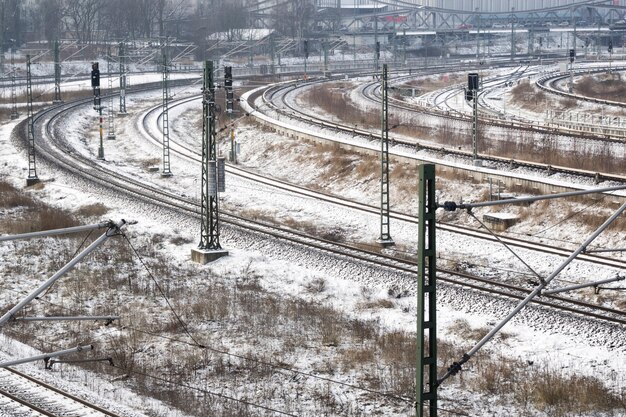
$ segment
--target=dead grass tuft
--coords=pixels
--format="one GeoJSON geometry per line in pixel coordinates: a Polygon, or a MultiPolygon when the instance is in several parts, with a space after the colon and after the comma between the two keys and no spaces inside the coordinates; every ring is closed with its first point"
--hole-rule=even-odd
{"type": "Polygon", "coordinates": [[[91,204],[82,206],[76,210],[76,215],[83,217],[100,217],[108,213],[109,209],[105,205],[101,203],[91,204]]]}

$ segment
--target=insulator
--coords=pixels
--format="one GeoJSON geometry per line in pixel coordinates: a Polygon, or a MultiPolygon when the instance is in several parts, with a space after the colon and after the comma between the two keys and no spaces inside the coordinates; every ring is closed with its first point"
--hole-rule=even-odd
{"type": "Polygon", "coordinates": [[[208,177],[207,179],[208,195],[212,197],[217,197],[217,192],[216,169],[216,161],[212,160],[208,162],[208,177]]]}
{"type": "Polygon", "coordinates": [[[218,192],[225,192],[225,157],[218,157],[217,162],[217,186],[218,192]]]}

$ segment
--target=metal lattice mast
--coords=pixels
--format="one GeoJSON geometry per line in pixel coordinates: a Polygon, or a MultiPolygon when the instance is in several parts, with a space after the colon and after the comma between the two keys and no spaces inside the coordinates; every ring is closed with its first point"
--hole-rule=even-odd
{"type": "Polygon", "coordinates": [[[403,61],[402,65],[405,66],[406,66],[407,62],[407,46],[406,29],[404,29],[403,32],[403,61]]]}
{"type": "Polygon", "coordinates": [[[19,114],[17,108],[16,80],[16,74],[17,70],[15,65],[14,54],[14,46],[11,49],[11,111],[10,116],[11,120],[19,118],[19,114]]]}
{"type": "Polygon", "coordinates": [[[381,142],[381,231],[379,243],[385,246],[394,244],[393,240],[390,235],[390,213],[389,190],[389,142],[388,111],[388,69],[387,64],[383,64],[382,75],[382,84],[381,88],[382,92],[381,142]]]}
{"type": "Polygon", "coordinates": [[[213,61],[205,61],[204,72],[203,95],[203,130],[202,153],[202,184],[201,207],[201,240],[198,248],[205,250],[212,250],[221,249],[219,241],[219,224],[217,190],[215,178],[216,174],[215,94],[215,89],[213,77],[213,61]]]}
{"type": "Polygon", "coordinates": [[[512,8],[511,21],[511,60],[515,60],[516,52],[515,47],[516,49],[515,40],[515,33],[514,29],[515,25],[515,15],[513,14],[514,10],[514,8],[512,8]]]}
{"type": "Polygon", "coordinates": [[[29,173],[27,180],[27,185],[32,185],[39,182],[36,170],[35,142],[34,131],[34,121],[32,88],[31,67],[30,55],[27,55],[27,101],[28,99],[27,108],[28,116],[27,123],[28,151],[29,173]]]}
{"type": "Polygon", "coordinates": [[[169,91],[168,87],[169,75],[169,70],[167,58],[167,53],[164,46],[163,55],[163,101],[162,124],[163,159],[162,161],[163,165],[162,170],[162,176],[171,176],[172,174],[170,168],[170,156],[169,133],[169,91]]]}
{"type": "Polygon", "coordinates": [[[119,63],[120,91],[119,98],[119,114],[126,114],[126,85],[125,60],[125,53],[124,42],[120,42],[118,47],[119,63]]]}
{"type": "Polygon", "coordinates": [[[54,44],[54,57],[55,65],[54,63],[55,77],[55,93],[53,103],[62,103],[61,92],[61,68],[60,51],[59,42],[57,39],[54,44]]]}
{"type": "Polygon", "coordinates": [[[112,140],[116,139],[115,128],[115,121],[113,107],[114,102],[113,97],[113,79],[111,69],[111,59],[112,61],[111,53],[111,49],[109,46],[107,49],[107,64],[108,86],[108,90],[109,98],[107,118],[108,118],[108,132],[107,139],[112,140]]]}
{"type": "MultiPolygon", "coordinates": [[[[4,40],[4,27],[0,28],[0,72],[4,77],[5,71],[5,66],[4,45],[5,41],[4,40]]],[[[1,0],[0,5],[0,23],[4,26],[5,17],[5,2],[1,0]]]]}
{"type": "Polygon", "coordinates": [[[379,71],[380,50],[380,44],[378,38],[378,18],[374,17],[375,21],[374,22],[374,44],[376,49],[375,52],[375,71],[379,71]]]}
{"type": "Polygon", "coordinates": [[[435,164],[424,164],[419,166],[419,206],[418,213],[419,225],[418,248],[418,287],[417,310],[417,355],[416,378],[416,417],[437,417],[437,357],[436,292],[436,211],[435,188],[435,164]]]}
{"type": "Polygon", "coordinates": [[[271,65],[270,70],[270,72],[273,76],[276,72],[275,63],[275,58],[276,54],[275,49],[275,40],[273,35],[270,35],[270,40],[269,38],[270,45],[271,65]]]}

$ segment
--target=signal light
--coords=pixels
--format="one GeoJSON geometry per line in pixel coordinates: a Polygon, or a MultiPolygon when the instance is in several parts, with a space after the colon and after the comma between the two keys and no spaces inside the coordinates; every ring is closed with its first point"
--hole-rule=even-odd
{"type": "Polygon", "coordinates": [[[575,59],[576,55],[576,53],[575,49],[570,49],[569,52],[570,63],[573,63],[575,59]]]}
{"type": "Polygon", "coordinates": [[[479,89],[479,74],[477,73],[469,73],[468,76],[468,90],[475,91],[479,89]]]}
{"type": "Polygon", "coordinates": [[[304,48],[304,54],[306,59],[308,59],[309,55],[309,53],[308,40],[304,40],[303,46],[304,48]]]}
{"type": "Polygon", "coordinates": [[[99,64],[95,61],[93,64],[92,62],[91,82],[91,86],[94,87],[99,87],[100,85],[100,77],[99,64]]]}
{"type": "Polygon", "coordinates": [[[225,87],[232,87],[232,67],[230,66],[225,66],[224,69],[224,75],[225,79],[224,84],[225,87]]]}
{"type": "Polygon", "coordinates": [[[377,40],[375,48],[376,54],[376,58],[377,60],[380,59],[380,42],[378,41],[377,40]]]}

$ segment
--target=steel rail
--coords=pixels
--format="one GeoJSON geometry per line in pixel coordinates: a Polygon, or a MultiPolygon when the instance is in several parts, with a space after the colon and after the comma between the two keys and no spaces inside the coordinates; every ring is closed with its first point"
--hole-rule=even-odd
{"type": "MultiPolygon", "coordinates": [[[[120,415],[105,409],[99,406],[78,397],[31,376],[11,368],[5,368],[6,370],[47,390],[62,396],[81,405],[110,417],[121,417],[120,415]]],[[[28,403],[28,401],[11,394],[3,390],[0,394],[4,395],[46,416],[55,417],[60,417],[60,415],[50,413],[49,411],[43,410],[38,407],[28,403]],[[13,398],[9,397],[10,394],[13,398]]]]}
{"type": "MultiPolygon", "coordinates": [[[[272,103],[272,98],[281,90],[299,88],[301,84],[297,86],[293,85],[287,86],[283,85],[270,87],[264,91],[262,95],[264,104],[284,116],[333,130],[366,137],[372,139],[376,137],[376,132],[356,128],[338,123],[332,123],[315,116],[303,115],[300,110],[284,104],[291,110],[290,114],[272,103]]],[[[626,182],[626,175],[597,172],[536,162],[481,154],[481,159],[511,166],[519,166],[555,173],[560,173],[579,176],[588,178],[592,178],[596,181],[606,180],[611,181],[626,182]]],[[[395,145],[401,145],[438,152],[445,152],[449,154],[469,158],[471,157],[471,152],[443,146],[432,145],[417,141],[411,141],[390,137],[390,144],[395,145]]],[[[509,123],[498,122],[498,126],[513,130],[529,131],[533,129],[525,125],[513,122],[509,123]]],[[[465,117],[461,118],[450,114],[444,115],[437,112],[428,111],[424,112],[418,112],[459,121],[469,122],[469,118],[465,117]]],[[[407,107],[406,110],[417,111],[413,108],[407,107]]],[[[589,139],[589,134],[580,136],[589,139]]],[[[591,138],[600,141],[604,138],[591,138]]],[[[555,133],[554,128],[550,133],[555,133]]],[[[253,108],[254,104],[248,104],[253,108]]],[[[397,107],[394,102],[393,107],[397,107]]]]}
{"type": "MultiPolygon", "coordinates": [[[[255,222],[235,216],[227,215],[224,219],[225,223],[267,236],[271,236],[282,240],[326,252],[335,256],[352,261],[356,260],[379,267],[390,268],[409,273],[415,272],[415,265],[397,258],[355,248],[349,245],[339,244],[310,236],[293,230],[289,230],[259,222],[255,222]]],[[[136,184],[130,187],[125,184],[129,179],[102,167],[92,161],[86,161],[81,159],[80,164],[89,163],[92,169],[87,172],[83,170],[71,171],[115,190],[129,193],[140,197],[144,200],[177,210],[188,215],[198,216],[198,205],[144,183],[140,183],[141,189],[137,189],[136,184]]],[[[570,308],[568,311],[612,323],[622,323],[622,319],[591,314],[587,311],[570,308]]],[[[586,309],[602,308],[603,307],[587,304],[586,309]]],[[[76,158],[75,152],[61,156],[76,158]]],[[[500,295],[506,295],[510,290],[500,291],[500,295]]],[[[440,271],[455,274],[454,271],[440,271]]],[[[60,163],[53,158],[52,163],[60,163]]],[[[560,306],[553,307],[562,309],[560,306]]]]}

